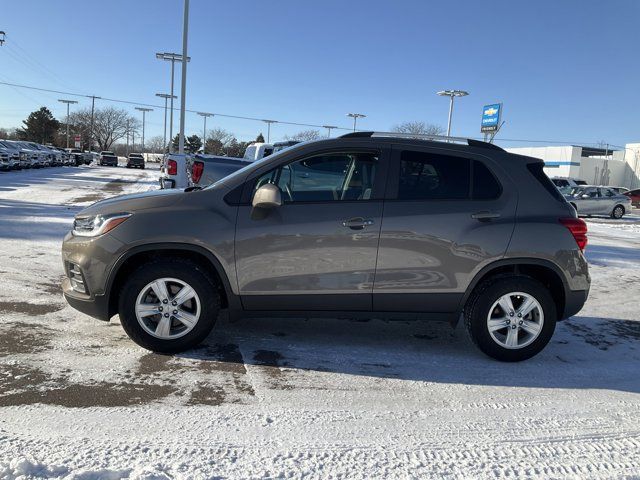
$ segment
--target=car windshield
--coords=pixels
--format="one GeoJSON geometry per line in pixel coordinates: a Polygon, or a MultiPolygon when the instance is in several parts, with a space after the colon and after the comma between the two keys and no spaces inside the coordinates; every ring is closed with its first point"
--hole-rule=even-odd
{"type": "Polygon", "coordinates": [[[576,197],[581,195],[585,192],[585,188],[581,187],[570,187],[568,194],[569,195],[573,197],[576,197]]]}

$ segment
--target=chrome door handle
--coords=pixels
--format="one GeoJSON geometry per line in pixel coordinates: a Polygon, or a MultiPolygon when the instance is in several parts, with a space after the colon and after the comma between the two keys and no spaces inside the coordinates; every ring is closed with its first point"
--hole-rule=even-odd
{"type": "Polygon", "coordinates": [[[501,217],[500,213],[496,212],[485,211],[481,211],[472,214],[471,217],[480,221],[483,221],[495,219],[501,217]]]}
{"type": "Polygon", "coordinates": [[[374,224],[374,219],[365,219],[362,217],[355,217],[350,219],[349,219],[342,222],[342,226],[355,230],[359,230],[363,229],[367,226],[370,226],[374,224]]]}

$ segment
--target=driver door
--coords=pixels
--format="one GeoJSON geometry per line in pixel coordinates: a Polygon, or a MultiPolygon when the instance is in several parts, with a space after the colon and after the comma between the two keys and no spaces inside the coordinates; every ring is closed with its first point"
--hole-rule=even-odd
{"type": "Polygon", "coordinates": [[[281,165],[248,181],[247,187],[253,192],[267,182],[279,187],[282,198],[282,205],[265,210],[246,205],[239,206],[235,245],[238,286],[244,308],[248,310],[322,310],[369,311],[372,307],[372,296],[379,236],[382,216],[384,179],[380,172],[384,159],[382,150],[344,150],[310,155],[281,165]]]}

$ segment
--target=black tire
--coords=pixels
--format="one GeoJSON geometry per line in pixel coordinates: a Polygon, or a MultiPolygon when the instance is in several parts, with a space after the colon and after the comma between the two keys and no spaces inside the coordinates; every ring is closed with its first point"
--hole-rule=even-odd
{"type": "Polygon", "coordinates": [[[174,260],[155,260],[141,266],[130,275],[120,291],[119,300],[119,314],[122,326],[129,337],[136,343],[142,347],[155,352],[166,353],[177,353],[195,347],[205,339],[215,325],[220,309],[220,295],[217,283],[209,274],[198,265],[186,260],[176,259],[174,260]],[[196,292],[200,300],[201,314],[194,328],[184,336],[174,339],[163,339],[152,336],[142,328],[137,319],[135,312],[135,304],[138,296],[142,289],[152,281],[165,277],[176,278],[190,285],[196,292]]]}
{"type": "Polygon", "coordinates": [[[509,275],[492,278],[481,283],[474,291],[467,301],[464,311],[464,320],[467,331],[475,345],[485,354],[499,361],[515,362],[528,359],[539,353],[547,344],[553,335],[558,316],[555,303],[548,289],[542,284],[531,277],[516,275],[509,275]],[[511,349],[502,346],[492,338],[487,325],[487,320],[490,310],[495,302],[502,296],[511,292],[522,292],[532,296],[537,300],[543,310],[544,318],[542,330],[532,343],[521,348],[511,349]]]}
{"type": "Polygon", "coordinates": [[[612,211],[611,214],[611,218],[617,219],[621,219],[625,213],[625,208],[621,205],[616,205],[612,211]]]}

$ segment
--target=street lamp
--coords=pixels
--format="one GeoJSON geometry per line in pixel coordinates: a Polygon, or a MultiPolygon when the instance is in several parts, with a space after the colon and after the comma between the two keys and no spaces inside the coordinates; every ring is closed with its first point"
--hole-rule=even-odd
{"type": "Polygon", "coordinates": [[[358,118],[362,118],[366,117],[366,115],[358,113],[348,113],[347,116],[353,118],[353,130],[355,133],[356,129],[356,123],[358,118]]]}
{"type": "Polygon", "coordinates": [[[72,100],[59,99],[58,101],[67,105],[66,129],[66,147],[69,148],[69,117],[70,113],[69,112],[70,104],[76,104],[79,102],[72,100]]]}
{"type": "Polygon", "coordinates": [[[145,143],[145,130],[146,112],[149,112],[154,110],[150,108],[139,107],[135,107],[136,110],[142,111],[143,115],[143,119],[142,140],[142,152],[144,155],[145,143]]]}
{"type": "MultiPolygon", "coordinates": [[[[170,98],[170,130],[169,135],[170,139],[169,146],[170,153],[172,149],[173,131],[173,99],[178,97],[174,95],[174,78],[175,62],[182,62],[182,55],[175,53],[171,53],[165,52],[163,53],[156,53],[156,58],[161,60],[170,61],[171,63],[171,85],[170,94],[168,98],[170,98]]],[[[191,57],[186,57],[186,61],[189,62],[191,57]]]]}
{"type": "Polygon", "coordinates": [[[262,121],[268,124],[268,130],[267,143],[270,143],[270,132],[271,124],[276,123],[278,123],[278,121],[274,120],[263,119],[262,121]]]}
{"type": "Polygon", "coordinates": [[[465,91],[459,90],[444,90],[437,92],[437,95],[442,96],[446,96],[450,97],[450,104],[448,120],[447,133],[447,137],[451,136],[450,135],[451,129],[452,115],[454,103],[454,97],[461,97],[469,95],[469,93],[465,91]]]}
{"type": "Polygon", "coordinates": [[[167,100],[170,98],[178,98],[174,95],[173,97],[170,94],[156,93],[156,97],[157,96],[161,98],[164,98],[165,103],[164,108],[164,124],[163,145],[163,154],[167,144],[166,140],[167,130],[167,100]]]}
{"type": "Polygon", "coordinates": [[[331,130],[334,129],[338,128],[337,126],[325,125],[322,126],[322,127],[327,129],[328,130],[328,134],[327,137],[330,138],[331,134],[331,130]]]}
{"type": "Polygon", "coordinates": [[[215,116],[214,115],[214,114],[202,112],[197,112],[198,115],[202,116],[204,120],[203,135],[203,154],[207,153],[206,152],[206,127],[207,117],[215,116]]]}

